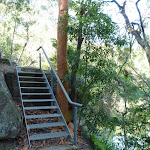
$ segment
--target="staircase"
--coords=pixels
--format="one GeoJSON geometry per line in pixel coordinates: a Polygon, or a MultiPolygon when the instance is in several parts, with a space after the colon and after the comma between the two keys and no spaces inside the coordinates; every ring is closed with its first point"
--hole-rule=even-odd
{"type": "Polygon", "coordinates": [[[29,145],[31,148],[31,141],[36,140],[40,140],[54,138],[64,137],[68,137],[72,143],[73,140],[67,125],[62,114],[60,109],[58,105],[52,90],[44,73],[41,69],[37,69],[29,67],[17,67],[16,69],[17,73],[19,88],[23,112],[25,120],[26,127],[29,145]],[[52,129],[56,127],[58,127],[63,131],[56,132],[52,129]]]}

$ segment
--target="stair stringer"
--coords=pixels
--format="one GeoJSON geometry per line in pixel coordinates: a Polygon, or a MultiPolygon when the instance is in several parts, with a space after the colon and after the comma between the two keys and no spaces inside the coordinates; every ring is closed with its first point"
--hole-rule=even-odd
{"type": "MultiPolygon", "coordinates": [[[[69,136],[71,143],[74,143],[74,141],[71,134],[66,122],[61,111],[56,99],[52,90],[49,83],[47,78],[43,70],[40,71],[42,71],[47,83],[47,85],[50,91],[48,91],[52,93],[52,98],[56,100],[55,105],[59,108],[56,110],[60,112],[57,113],[61,114],[62,117],[60,117],[61,121],[66,125],[64,126],[66,131],[69,133],[69,136]]],[[[53,102],[52,101],[52,103],[53,103],[53,102]]]]}
{"type": "Polygon", "coordinates": [[[28,144],[29,142],[29,147],[31,147],[31,145],[29,135],[27,121],[25,115],[25,111],[23,105],[22,97],[21,93],[21,89],[19,81],[18,69],[20,68],[16,67],[17,77],[18,84],[19,90],[19,96],[21,101],[21,105],[23,113],[23,118],[24,116],[25,125],[27,134],[28,144]]]}

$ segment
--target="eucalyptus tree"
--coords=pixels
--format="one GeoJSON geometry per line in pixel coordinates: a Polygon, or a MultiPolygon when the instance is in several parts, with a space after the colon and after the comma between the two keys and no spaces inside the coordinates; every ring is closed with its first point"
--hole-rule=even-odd
{"type": "MultiPolygon", "coordinates": [[[[67,59],[66,61],[67,55],[67,33],[63,31],[67,28],[68,17],[67,19],[68,13],[68,0],[64,1],[65,0],[59,0],[59,13],[58,22],[57,39],[57,73],[60,79],[62,80],[63,78],[67,73],[67,59]]],[[[69,111],[68,102],[59,84],[57,86],[57,100],[63,114],[66,121],[67,122],[69,122],[72,117],[70,115],[69,111]]],[[[67,82],[63,82],[63,84],[67,92],[68,92],[68,84],[67,82]]]]}

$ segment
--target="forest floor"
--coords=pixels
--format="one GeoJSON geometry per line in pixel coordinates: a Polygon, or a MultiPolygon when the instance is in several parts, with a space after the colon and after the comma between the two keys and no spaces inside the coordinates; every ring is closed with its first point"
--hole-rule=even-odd
{"type": "MultiPolygon", "coordinates": [[[[78,132],[77,139],[77,146],[71,144],[69,140],[67,138],[63,137],[61,138],[49,139],[37,141],[32,141],[32,150],[69,150],[73,149],[86,150],[91,150],[89,142],[87,141],[85,137],[81,136],[78,132]]],[[[6,141],[0,141],[0,150],[27,150],[29,149],[27,137],[26,131],[25,124],[23,123],[21,131],[17,137],[15,139],[6,141]]],[[[20,103],[16,103],[16,104],[21,113],[22,113],[22,109],[20,103]]],[[[56,132],[60,130],[58,127],[54,132],[56,132]]]]}

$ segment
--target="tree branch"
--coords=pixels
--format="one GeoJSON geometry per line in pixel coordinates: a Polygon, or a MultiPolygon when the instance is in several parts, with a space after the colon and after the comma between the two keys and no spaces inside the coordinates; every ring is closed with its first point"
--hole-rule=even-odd
{"type": "Polygon", "coordinates": [[[140,11],[138,7],[138,2],[139,4],[140,0],[137,0],[136,4],[136,8],[137,8],[139,14],[141,27],[142,29],[141,28],[143,36],[143,37],[141,36],[139,31],[135,30],[132,26],[130,21],[125,11],[126,1],[127,0],[124,0],[124,2],[122,6],[116,1],[118,0],[113,0],[109,1],[104,1],[107,2],[111,2],[115,3],[120,10],[120,12],[124,18],[126,25],[127,28],[129,32],[130,33],[134,36],[138,43],[146,52],[147,58],[150,66],[150,46],[147,40],[146,39],[146,35],[145,35],[143,23],[140,11]]]}
{"type": "Polygon", "coordinates": [[[142,80],[150,89],[150,86],[143,78],[132,66],[128,64],[129,67],[133,70],[134,70],[134,71],[142,80]]]}
{"type": "MultiPolygon", "coordinates": [[[[117,5],[120,10],[120,12],[124,18],[125,20],[126,26],[128,30],[131,34],[135,36],[135,38],[137,41],[142,47],[142,48],[146,49],[144,48],[148,46],[146,44],[145,46],[145,41],[144,40],[146,39],[143,40],[139,32],[133,28],[127,15],[125,11],[126,2],[125,0],[122,7],[116,0],[112,0],[111,2],[113,2],[117,5]]],[[[136,1],[138,2],[141,0],[136,1]]]]}
{"type": "Polygon", "coordinates": [[[144,92],[146,96],[150,97],[150,96],[145,90],[142,86],[141,84],[136,81],[135,81],[144,92]]]}
{"type": "Polygon", "coordinates": [[[120,9],[124,7],[125,7],[126,3],[125,1],[122,7],[116,0],[112,0],[110,1],[104,1],[107,2],[114,2],[118,7],[120,9]]]}
{"type": "Polygon", "coordinates": [[[141,28],[142,30],[144,41],[146,41],[146,37],[143,24],[141,13],[139,9],[138,4],[140,1],[141,0],[138,0],[136,3],[136,7],[139,15],[141,28]]]}
{"type": "Polygon", "coordinates": [[[129,58],[130,54],[131,56],[131,52],[133,44],[130,40],[130,52],[126,58],[125,62],[123,64],[120,68],[119,72],[118,73],[118,77],[123,67],[127,62],[129,58]]]}

